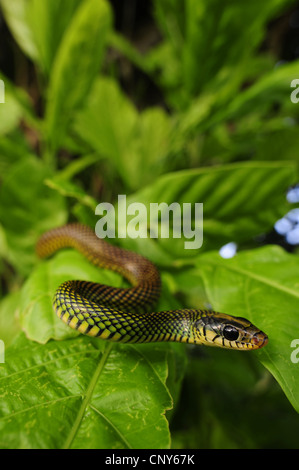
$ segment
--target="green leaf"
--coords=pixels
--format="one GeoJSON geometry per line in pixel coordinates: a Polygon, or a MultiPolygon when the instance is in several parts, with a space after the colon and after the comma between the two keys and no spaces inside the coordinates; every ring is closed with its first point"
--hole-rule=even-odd
{"type": "MultiPolygon", "coordinates": [[[[291,184],[297,181],[297,167],[295,163],[289,162],[246,162],[215,167],[181,171],[161,176],[151,185],[128,197],[126,201],[127,207],[134,202],[143,203],[146,208],[145,214],[140,213],[140,226],[145,226],[147,231],[147,238],[141,239],[119,238],[120,243],[129,248],[140,252],[159,264],[178,264],[180,260],[191,258],[198,254],[198,249],[186,249],[185,244],[188,239],[182,234],[182,238],[173,238],[172,225],[170,221],[170,236],[166,238],[150,238],[148,231],[150,225],[151,203],[159,203],[163,202],[169,205],[175,202],[179,203],[182,212],[182,203],[203,203],[203,241],[202,250],[215,249],[230,241],[240,242],[249,241],[253,237],[271,230],[277,219],[285,214],[288,207],[285,196],[285,192],[291,184]]],[[[128,224],[132,217],[128,216],[125,222],[122,209],[122,215],[117,222],[123,231],[124,223],[128,224]]],[[[195,221],[193,212],[191,223],[194,230],[195,221]]],[[[191,237],[190,241],[195,240],[195,236],[191,237]]],[[[201,228],[198,223],[197,229],[201,228]]]]}
{"type": "Polygon", "coordinates": [[[0,136],[9,134],[16,130],[19,126],[22,119],[29,123],[34,127],[38,128],[38,121],[34,115],[29,96],[24,90],[13,85],[7,77],[0,73],[0,78],[4,84],[4,103],[0,103],[0,136]]]}
{"type": "Polygon", "coordinates": [[[17,132],[13,132],[10,136],[0,136],[0,179],[2,180],[11,167],[17,162],[23,159],[24,160],[27,158],[31,158],[30,150],[24,138],[24,136],[17,132]]]}
{"type": "Polygon", "coordinates": [[[0,105],[0,135],[5,135],[12,131],[18,126],[20,121],[23,116],[22,108],[19,104],[7,90],[5,93],[5,103],[0,105]]]}
{"type": "Polygon", "coordinates": [[[16,41],[25,54],[39,65],[44,73],[48,75],[59,44],[66,29],[76,9],[80,3],[80,0],[70,0],[62,3],[62,0],[56,0],[41,2],[38,0],[2,0],[0,1],[5,18],[16,41]]]}
{"type": "Polygon", "coordinates": [[[31,29],[31,34],[38,52],[38,61],[47,77],[50,73],[52,64],[54,60],[57,50],[65,32],[77,8],[80,4],[80,0],[69,0],[66,2],[62,0],[54,0],[41,2],[40,0],[30,0],[28,6],[28,22],[31,29]]]}
{"type": "Polygon", "coordinates": [[[253,0],[245,5],[236,0],[231,0],[228,5],[220,0],[214,0],[209,2],[198,0],[187,0],[180,2],[173,0],[155,0],[154,5],[155,16],[164,38],[160,45],[150,52],[149,61],[160,81],[172,106],[179,108],[185,107],[217,77],[231,67],[235,67],[242,63],[243,70],[233,71],[233,78],[230,74],[230,80],[237,81],[251,74],[250,61],[264,37],[266,26],[272,18],[295,2],[292,0],[275,0],[270,3],[265,2],[261,5],[258,0],[253,0]],[[248,24],[248,28],[243,28],[242,22],[237,20],[244,16],[248,24]]]}
{"type": "Polygon", "coordinates": [[[274,103],[278,103],[291,102],[290,96],[293,90],[291,87],[291,83],[298,75],[299,60],[294,62],[280,66],[275,69],[270,71],[250,87],[241,93],[238,93],[235,97],[225,109],[221,109],[216,115],[211,118],[210,124],[214,125],[215,121],[226,119],[237,119],[253,111],[253,109],[255,113],[258,108],[263,109],[266,114],[273,104],[274,103]]]}
{"type": "MultiPolygon", "coordinates": [[[[166,448],[170,446],[170,437],[165,413],[172,408],[173,400],[177,400],[185,365],[185,345],[164,344],[144,345],[140,347],[113,344],[80,335],[58,319],[52,308],[52,298],[57,287],[67,279],[83,279],[115,286],[125,286],[119,274],[93,266],[79,253],[73,250],[63,250],[49,260],[43,261],[38,265],[22,288],[19,305],[20,323],[27,338],[44,344],[43,349],[38,349],[31,343],[16,342],[6,355],[6,364],[14,369],[16,376],[15,364],[20,364],[20,374],[25,376],[24,390],[16,398],[16,410],[12,411],[10,405],[4,404],[2,417],[0,405],[0,428],[5,436],[0,443],[2,447],[83,448],[166,448]],[[37,418],[41,422],[39,432],[31,425],[21,427],[21,421],[34,423],[37,418]],[[28,398],[26,388],[35,383],[33,392],[28,398]],[[68,413],[61,415],[61,406],[67,406],[68,413]],[[61,339],[54,344],[51,338],[61,339]],[[43,384],[48,389],[45,396],[43,384]],[[24,363],[20,361],[20,350],[24,363]],[[11,412],[14,418],[11,426],[11,412]],[[75,343],[72,338],[78,336],[75,343]],[[29,375],[25,374],[28,367],[29,375]],[[14,363],[14,353],[17,357],[14,363]]],[[[13,393],[14,387],[6,368],[0,368],[0,393],[13,393]],[[6,373],[9,381],[5,382],[6,373]]],[[[168,291],[166,281],[158,309],[177,308],[179,304],[168,291]]]]}
{"type": "Polygon", "coordinates": [[[123,93],[114,80],[101,77],[96,81],[87,101],[86,105],[78,115],[74,127],[76,132],[82,140],[89,144],[94,151],[98,152],[100,156],[110,159],[115,169],[128,188],[137,189],[154,180],[165,168],[171,140],[172,123],[166,113],[160,108],[150,108],[139,114],[130,101],[123,93]],[[100,113],[99,110],[106,110],[100,113]]]}
{"type": "Polygon", "coordinates": [[[21,336],[6,352],[6,362],[0,366],[0,448],[102,448],[106,449],[131,448],[168,448],[170,444],[168,425],[164,412],[172,407],[172,399],[166,386],[167,372],[167,352],[169,348],[167,344],[130,346],[117,345],[81,336],[75,339],[56,342],[52,341],[45,345],[34,343],[21,336]]]}
{"type": "Polygon", "coordinates": [[[5,89],[5,103],[1,104],[0,108],[1,114],[1,119],[0,134],[7,134],[19,129],[21,121],[32,128],[32,132],[40,132],[41,128],[41,122],[36,116],[32,105],[32,101],[29,95],[24,89],[17,87],[4,75],[0,71],[0,79],[3,80],[5,89]]]}
{"type": "Polygon", "coordinates": [[[35,42],[33,38],[31,29],[28,22],[28,0],[1,0],[0,4],[6,21],[16,41],[20,47],[25,53],[29,57],[33,60],[38,59],[38,51],[35,42]]]}
{"type": "Polygon", "coordinates": [[[46,112],[46,133],[51,146],[49,151],[54,152],[62,142],[68,125],[74,114],[82,104],[89,91],[95,76],[99,71],[104,51],[107,33],[110,27],[111,19],[110,5],[104,0],[85,0],[77,10],[64,36],[57,53],[53,65],[48,92],[48,98],[46,112]]]}
{"type": "Polygon", "coordinates": [[[20,332],[20,325],[18,319],[18,309],[20,301],[20,292],[19,291],[6,295],[0,302],[0,338],[5,344],[6,349],[10,344],[20,332]]]}
{"type": "MultiPolygon", "coordinates": [[[[292,91],[291,84],[292,80],[297,77],[298,63],[295,61],[267,71],[263,76],[259,78],[250,86],[241,90],[242,82],[234,88],[231,85],[230,75],[236,72],[235,68],[226,71],[224,82],[212,80],[209,87],[198,97],[192,100],[188,109],[181,113],[178,121],[177,140],[187,139],[194,133],[203,132],[208,130],[215,131],[215,126],[225,123],[230,120],[234,122],[236,129],[233,136],[237,133],[238,127],[243,125],[248,134],[247,140],[256,138],[256,133],[263,133],[267,128],[269,117],[272,116],[274,106],[284,109],[287,103],[292,104],[290,97],[292,91]],[[255,128],[250,130],[250,119],[255,128]],[[242,118],[246,120],[243,124],[242,118]]],[[[228,140],[231,146],[235,146],[238,135],[233,139],[230,131],[228,140]]],[[[296,112],[296,106],[293,105],[292,111],[296,112]]]]}
{"type": "Polygon", "coordinates": [[[21,160],[12,166],[5,175],[0,190],[0,221],[5,231],[8,248],[7,258],[19,273],[26,274],[29,272],[36,261],[34,250],[35,244],[39,236],[45,231],[56,226],[64,224],[67,216],[64,199],[57,193],[50,189],[44,184],[44,180],[51,175],[50,171],[45,167],[41,161],[32,156],[21,160]]]}
{"type": "Polygon", "coordinates": [[[90,196],[87,195],[83,189],[74,183],[70,181],[64,179],[57,175],[52,178],[45,181],[45,184],[52,189],[56,191],[63,196],[73,198],[77,200],[82,204],[88,207],[93,210],[97,204],[95,200],[90,196]]]}
{"type": "Polygon", "coordinates": [[[299,126],[293,125],[291,121],[289,125],[287,119],[285,121],[285,126],[279,130],[265,133],[259,136],[257,134],[257,153],[255,158],[258,160],[265,160],[266,158],[270,160],[280,160],[282,157],[287,160],[299,161],[299,156],[297,151],[299,144],[299,126]]]}
{"type": "Polygon", "coordinates": [[[245,317],[252,321],[255,325],[268,334],[269,344],[255,353],[260,360],[269,370],[279,383],[287,397],[295,409],[299,412],[299,377],[297,372],[298,364],[291,361],[291,354],[294,350],[291,346],[292,341],[299,337],[299,330],[296,326],[298,318],[298,270],[299,264],[298,257],[287,253],[278,246],[268,246],[258,249],[239,253],[233,259],[225,260],[216,253],[211,253],[200,256],[195,263],[196,267],[193,273],[203,280],[207,296],[213,309],[237,316],[245,317]]]}

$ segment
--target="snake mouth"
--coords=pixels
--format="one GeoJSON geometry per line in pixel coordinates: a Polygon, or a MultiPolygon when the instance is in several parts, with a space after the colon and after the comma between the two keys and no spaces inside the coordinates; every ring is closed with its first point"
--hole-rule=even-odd
{"type": "Polygon", "coordinates": [[[259,349],[267,345],[268,343],[268,336],[264,333],[261,330],[253,335],[252,340],[251,338],[252,344],[256,347],[253,349],[259,349]]]}
{"type": "Polygon", "coordinates": [[[268,336],[264,333],[262,331],[258,331],[246,337],[243,337],[240,341],[236,341],[235,344],[238,349],[249,350],[255,350],[260,349],[267,345],[268,343],[268,336]]]}

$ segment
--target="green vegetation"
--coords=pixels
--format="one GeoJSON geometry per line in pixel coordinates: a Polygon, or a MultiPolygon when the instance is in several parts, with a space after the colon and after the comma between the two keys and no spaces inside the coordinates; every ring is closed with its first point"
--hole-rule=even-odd
{"type": "Polygon", "coordinates": [[[160,40],[143,52],[115,27],[115,12],[108,0],[0,0],[0,6],[7,29],[0,34],[9,38],[12,67],[3,68],[0,75],[5,84],[5,103],[0,103],[0,338],[5,344],[5,363],[0,364],[0,448],[264,448],[299,448],[299,364],[291,360],[291,342],[299,336],[299,313],[298,252],[267,242],[276,221],[297,205],[287,202],[286,191],[298,182],[299,106],[291,101],[291,81],[299,78],[299,60],[281,61],[278,48],[271,49],[267,41],[270,26],[281,18],[289,18],[297,4],[291,0],[250,1],[192,0],[153,0],[151,26],[160,40]],[[70,221],[80,221],[94,228],[98,218],[94,210],[101,201],[116,204],[118,195],[127,194],[127,203],[142,202],[146,207],[153,202],[204,203],[204,243],[200,250],[184,250],[184,238],[115,239],[111,241],[148,257],[159,266],[164,286],[158,308],[205,307],[248,318],[269,335],[269,344],[261,350],[248,353],[178,344],[118,345],[82,336],[64,325],[53,313],[51,300],[56,288],[66,279],[85,279],[116,286],[127,285],[120,275],[93,267],[73,250],[64,250],[48,260],[37,260],[35,245],[42,232],[70,221]],[[223,259],[218,249],[232,241],[239,245],[236,257],[223,259]]]}

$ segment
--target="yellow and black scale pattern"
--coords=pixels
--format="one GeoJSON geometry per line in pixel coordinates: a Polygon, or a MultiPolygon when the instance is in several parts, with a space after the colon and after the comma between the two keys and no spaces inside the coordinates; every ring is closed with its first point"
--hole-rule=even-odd
{"type": "Polygon", "coordinates": [[[172,341],[208,345],[245,350],[261,348],[268,342],[267,335],[243,318],[205,310],[186,309],[158,312],[144,313],[159,300],[161,285],[160,275],[153,263],[138,254],[122,249],[96,237],[95,233],[88,227],[78,224],[70,224],[44,233],[37,245],[37,254],[41,257],[48,257],[61,248],[70,247],[77,249],[95,265],[117,271],[133,285],[129,288],[118,288],[82,280],[66,281],[58,288],[54,296],[53,307],[59,317],[68,325],[84,334],[112,341],[134,343],[162,341],[172,341]]]}

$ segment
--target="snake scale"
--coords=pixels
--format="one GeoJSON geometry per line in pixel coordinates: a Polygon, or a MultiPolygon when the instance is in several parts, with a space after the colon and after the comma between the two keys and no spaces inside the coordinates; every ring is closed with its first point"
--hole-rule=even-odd
{"type": "Polygon", "coordinates": [[[44,259],[63,247],[72,247],[82,253],[90,262],[99,267],[111,269],[121,274],[133,286],[128,288],[117,288],[97,283],[80,280],[68,280],[61,285],[54,294],[53,307],[60,319],[71,327],[86,335],[117,342],[130,343],[139,343],[169,341],[216,346],[231,349],[248,350],[259,349],[268,343],[268,336],[246,319],[208,310],[182,309],[168,311],[144,313],[159,300],[161,288],[160,275],[155,265],[143,256],[118,247],[98,238],[90,228],[80,224],[69,224],[44,233],[37,243],[37,254],[44,259]]]}

